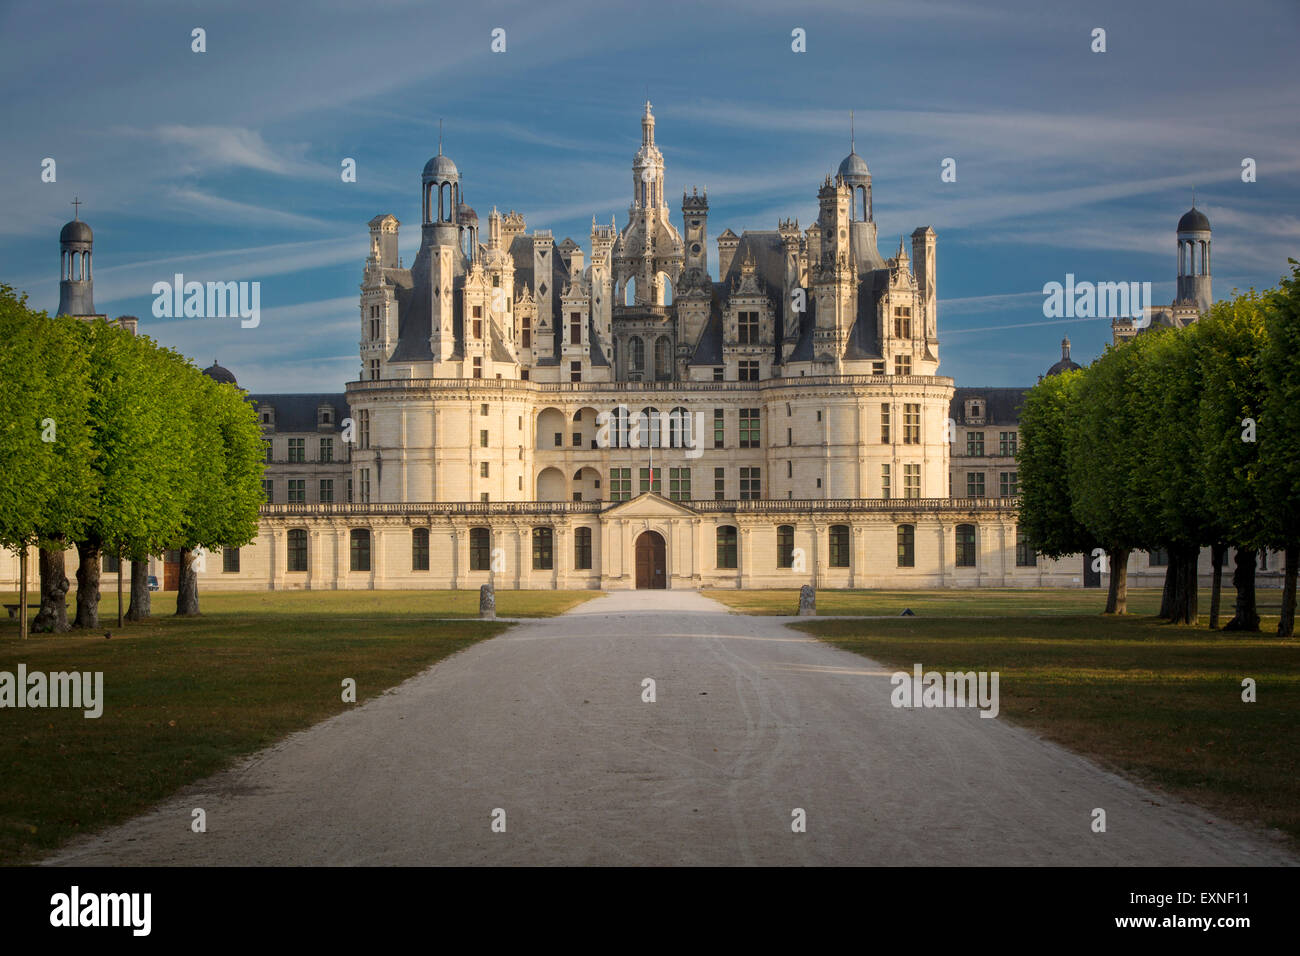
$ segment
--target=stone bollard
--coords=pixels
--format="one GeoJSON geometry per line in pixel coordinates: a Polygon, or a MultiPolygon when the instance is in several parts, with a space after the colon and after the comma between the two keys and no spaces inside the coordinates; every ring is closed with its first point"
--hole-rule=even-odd
{"type": "Polygon", "coordinates": [[[487,620],[495,620],[495,595],[493,585],[489,584],[485,584],[480,587],[479,615],[480,619],[487,620]]]}
{"type": "Polygon", "coordinates": [[[799,601],[798,616],[816,616],[815,599],[815,588],[811,585],[803,585],[800,590],[799,601]]]}

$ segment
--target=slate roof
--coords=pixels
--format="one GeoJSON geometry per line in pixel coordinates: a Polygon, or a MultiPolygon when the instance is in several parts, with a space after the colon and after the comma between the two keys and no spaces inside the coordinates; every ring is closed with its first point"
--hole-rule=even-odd
{"type": "Polygon", "coordinates": [[[965,418],[965,402],[970,399],[982,399],[985,403],[985,415],[981,424],[990,426],[1015,425],[1019,423],[1019,411],[1029,388],[1013,387],[957,387],[950,405],[950,416],[957,424],[964,425],[969,424],[965,418]]]}
{"type": "Polygon", "coordinates": [[[329,428],[336,429],[344,418],[350,417],[350,408],[345,393],[285,393],[281,394],[250,394],[249,399],[256,406],[268,405],[275,409],[275,429],[276,433],[291,432],[317,432],[317,410],[319,405],[332,405],[334,412],[329,428]]]}

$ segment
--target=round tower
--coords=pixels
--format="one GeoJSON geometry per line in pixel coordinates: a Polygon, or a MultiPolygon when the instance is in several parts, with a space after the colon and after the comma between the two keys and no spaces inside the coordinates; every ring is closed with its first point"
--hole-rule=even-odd
{"type": "Polygon", "coordinates": [[[1211,269],[1211,227],[1208,218],[1194,206],[1182,216],[1177,227],[1178,257],[1177,302],[1194,302],[1201,313],[1207,312],[1212,304],[1211,269]]]}
{"type": "MultiPolygon", "coordinates": [[[[96,314],[93,299],[93,233],[88,224],[80,220],[75,209],[74,219],[63,226],[60,235],[61,262],[59,307],[56,314],[74,316],[92,316],[96,314]]],[[[74,208],[81,204],[74,200],[74,208]]]]}

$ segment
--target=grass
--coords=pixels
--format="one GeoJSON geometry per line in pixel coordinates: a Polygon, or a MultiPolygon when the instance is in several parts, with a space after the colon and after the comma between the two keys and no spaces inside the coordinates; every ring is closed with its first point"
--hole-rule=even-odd
{"type": "MultiPolygon", "coordinates": [[[[17,623],[0,616],[0,671],[15,672],[20,661],[31,671],[103,671],[105,708],[99,719],[86,719],[80,709],[4,709],[0,754],[0,863],[30,863],[78,834],[128,819],[182,788],[292,733],[355,706],[341,701],[341,680],[355,679],[359,704],[457,651],[504,631],[509,624],[473,621],[434,621],[440,617],[471,617],[477,614],[477,591],[363,592],[332,591],[201,594],[202,617],[180,620],[171,615],[175,594],[154,593],[155,619],[116,629],[116,596],[106,593],[100,608],[103,626],[95,631],[19,639],[17,623]]],[[[498,613],[504,616],[550,616],[595,596],[598,592],[498,591],[498,613]]]]}
{"type": "MultiPolygon", "coordinates": [[[[886,665],[909,671],[919,662],[928,670],[999,671],[1001,717],[1034,729],[1046,737],[1135,778],[1243,823],[1278,828],[1300,849],[1300,643],[1275,637],[1276,616],[1265,618],[1260,635],[1210,631],[1205,624],[1208,594],[1203,594],[1201,627],[1175,627],[1155,619],[1161,592],[1155,589],[1130,592],[1128,617],[1101,617],[1105,595],[1096,591],[819,592],[818,611],[827,614],[894,614],[909,605],[918,617],[876,620],[824,619],[797,623],[797,629],[886,665]],[[1241,681],[1248,676],[1257,682],[1257,703],[1243,703],[1241,681]]],[[[733,608],[787,615],[798,604],[796,591],[715,592],[733,608]]],[[[1227,592],[1224,621],[1231,615],[1231,592],[1227,592]]]]}

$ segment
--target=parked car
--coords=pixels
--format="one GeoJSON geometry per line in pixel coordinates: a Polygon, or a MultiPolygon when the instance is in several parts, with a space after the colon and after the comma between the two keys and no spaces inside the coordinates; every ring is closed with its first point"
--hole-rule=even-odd
{"type": "Polygon", "coordinates": [[[147,586],[149,591],[159,591],[159,585],[157,577],[153,575],[148,575],[147,586]]]}

